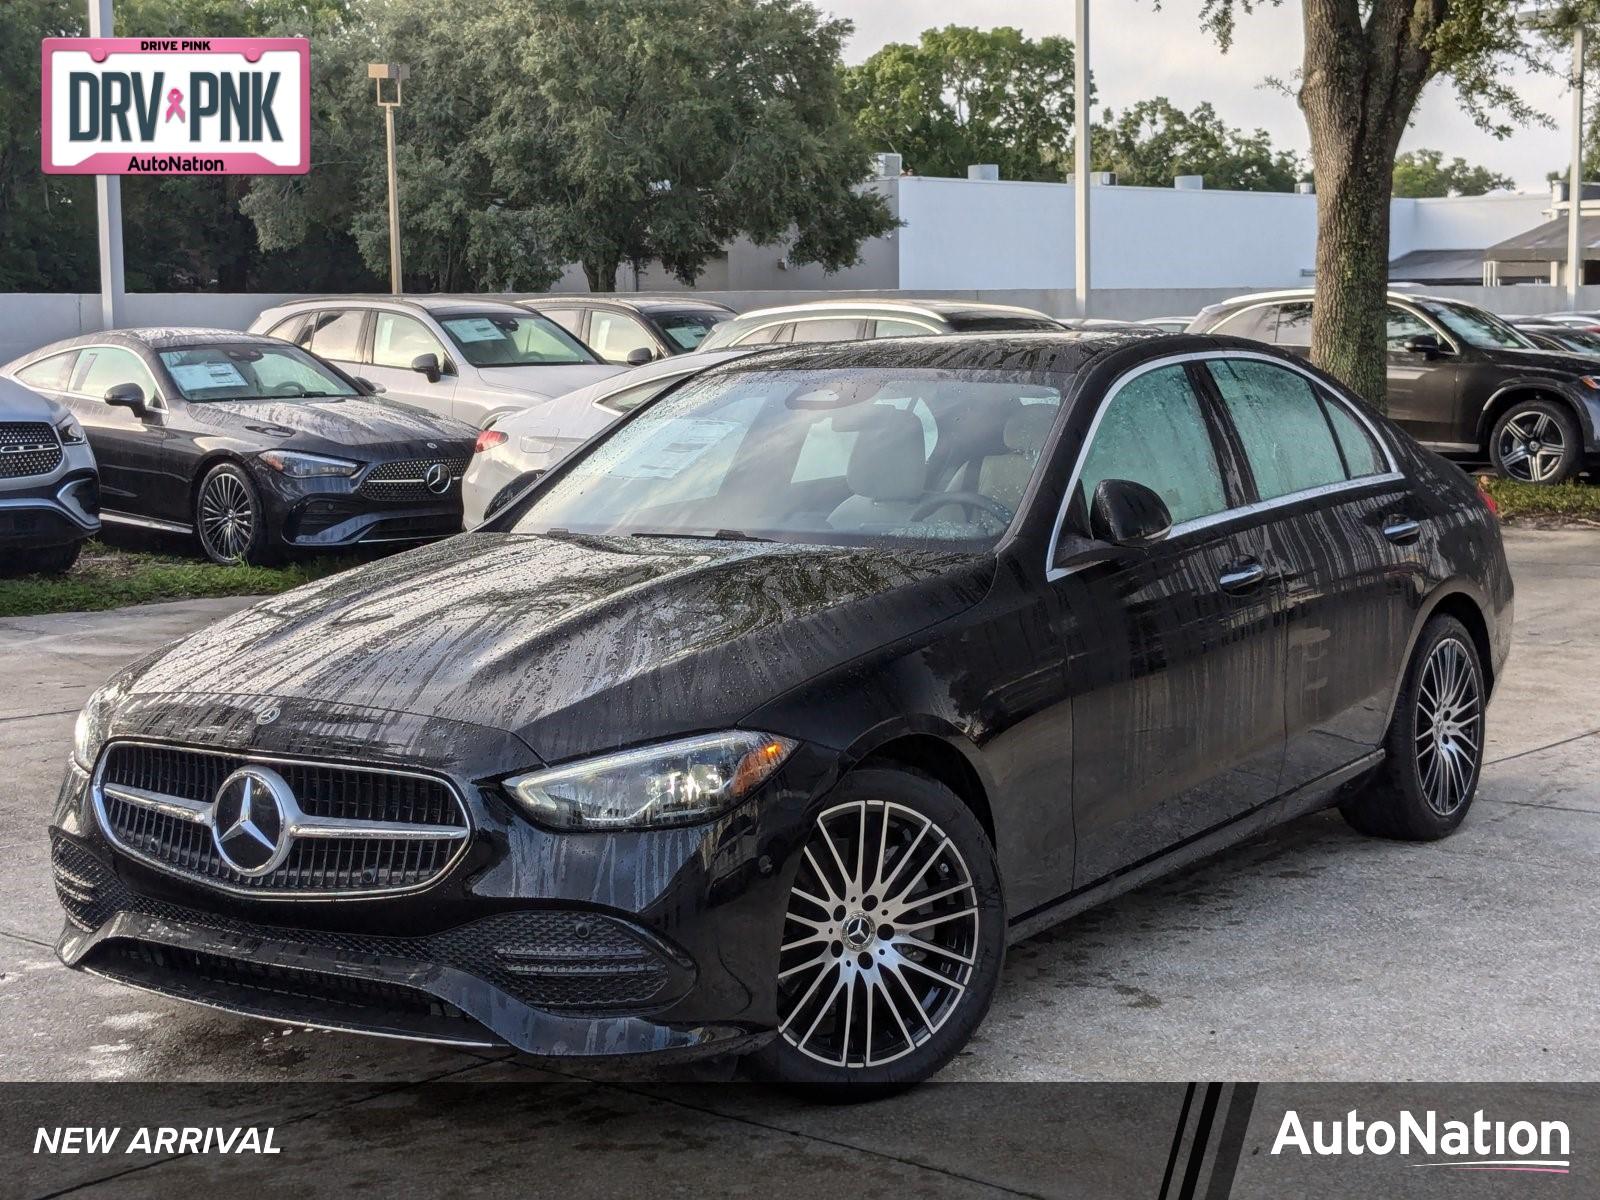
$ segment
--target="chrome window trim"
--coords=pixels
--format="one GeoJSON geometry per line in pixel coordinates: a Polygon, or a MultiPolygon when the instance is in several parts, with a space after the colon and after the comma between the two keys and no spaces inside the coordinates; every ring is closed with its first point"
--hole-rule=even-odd
{"type": "MultiPolygon", "coordinates": [[[[170,411],[161,391],[160,385],[156,374],[138,351],[128,346],[106,343],[91,343],[74,348],[80,353],[92,350],[110,349],[124,352],[133,356],[150,377],[153,389],[152,395],[146,399],[148,410],[165,413],[170,411]]],[[[67,381],[68,386],[58,390],[70,395],[96,403],[105,404],[104,395],[98,396],[74,390],[70,387],[72,381],[70,374],[67,381]]],[[[71,375],[77,374],[77,365],[75,361],[71,375]]]]}
{"type": "Polygon", "coordinates": [[[1387,441],[1356,403],[1298,364],[1272,354],[1230,349],[1189,352],[1145,361],[1117,378],[1102,398],[1079,449],[1049,538],[1044,566],[1047,584],[1072,573],[1075,569],[1054,566],[1060,534],[1073,497],[1080,482],[1082,468],[1108,406],[1128,383],[1152,371],[1184,363],[1237,359],[1266,362],[1305,377],[1315,389],[1340,403],[1366,429],[1380,448],[1388,471],[1339,481],[1223,510],[1174,525],[1163,541],[1229,521],[1307,500],[1384,482],[1394,482],[1404,479],[1387,441]]]}
{"type": "MultiPolygon", "coordinates": [[[[200,887],[251,899],[272,902],[331,902],[356,899],[380,899],[416,893],[435,887],[451,874],[464,856],[476,833],[471,811],[455,782],[446,776],[406,768],[268,754],[247,750],[233,751],[151,739],[113,737],[101,748],[90,783],[90,798],[99,832],[118,853],[123,854],[163,873],[200,887]],[[245,888],[178,869],[157,858],[130,847],[115,834],[104,805],[103,776],[111,749],[117,746],[145,746],[255,763],[318,767],[411,777],[445,785],[464,822],[457,833],[415,835],[421,837],[450,837],[459,843],[456,850],[430,880],[405,887],[325,892],[313,894],[289,891],[276,892],[245,888]]],[[[181,818],[209,826],[209,805],[179,797],[164,797],[176,807],[190,810],[181,818]]],[[[375,828],[382,822],[361,822],[363,826],[375,828]]],[[[327,825],[333,818],[316,818],[320,824],[327,825]]],[[[110,785],[114,790],[129,791],[122,785],[110,785]]],[[[320,836],[352,836],[341,832],[320,836]]],[[[318,836],[301,831],[294,836],[318,836]]],[[[367,836],[393,836],[385,832],[367,836]]]]}

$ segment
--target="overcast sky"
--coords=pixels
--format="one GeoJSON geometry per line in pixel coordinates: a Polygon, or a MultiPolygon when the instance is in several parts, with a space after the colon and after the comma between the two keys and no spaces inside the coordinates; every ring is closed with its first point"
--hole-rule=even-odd
{"type": "MultiPolygon", "coordinates": [[[[1286,77],[1298,67],[1302,53],[1301,14],[1297,0],[1241,18],[1233,47],[1225,57],[1197,31],[1198,0],[1164,0],[1158,12],[1152,0],[1092,0],[1091,56],[1100,105],[1118,109],[1144,98],[1163,94],[1184,109],[1209,100],[1229,125],[1267,129],[1276,145],[1305,153],[1308,143],[1303,117],[1293,99],[1260,86],[1268,76],[1286,77]]],[[[1519,91],[1532,105],[1557,119],[1556,128],[1526,127],[1502,142],[1479,130],[1461,110],[1449,85],[1436,83],[1427,92],[1401,150],[1427,146],[1509,175],[1521,188],[1543,192],[1548,170],[1566,170],[1566,119],[1571,103],[1563,79],[1536,75],[1519,78],[1519,91]]],[[[1029,36],[1072,35],[1072,0],[811,0],[817,7],[853,21],[857,30],[846,52],[847,62],[859,62],[889,41],[914,42],[923,28],[947,25],[1016,26],[1029,36]]]]}

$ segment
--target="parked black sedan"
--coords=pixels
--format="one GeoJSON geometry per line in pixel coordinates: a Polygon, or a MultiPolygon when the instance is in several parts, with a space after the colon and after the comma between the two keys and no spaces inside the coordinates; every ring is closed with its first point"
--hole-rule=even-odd
{"type": "MultiPolygon", "coordinates": [[[[1600,468],[1600,373],[1593,359],[1579,353],[1550,353],[1506,321],[1481,308],[1450,299],[1393,291],[1387,301],[1387,411],[1397,424],[1425,445],[1451,457],[1489,461],[1505,475],[1527,482],[1550,484],[1568,480],[1584,470],[1600,468]]],[[[1303,289],[1237,297],[1200,311],[1189,331],[1250,337],[1308,356],[1313,292],[1303,289]]]]}
{"type": "Polygon", "coordinates": [[[214,562],[271,562],[287,548],[326,549],[367,543],[421,541],[453,534],[461,525],[460,479],[472,453],[476,432],[462,423],[382,400],[373,386],[282,340],[226,330],[146,329],[91,334],[49,345],[0,368],[0,372],[68,406],[84,427],[100,468],[103,521],[193,535],[214,562]]]}
{"type": "Polygon", "coordinates": [[[1287,818],[1336,802],[1360,831],[1421,841],[1446,836],[1469,811],[1483,758],[1485,709],[1511,637],[1512,589],[1495,520],[1473,482],[1291,356],[1216,337],[1084,339],[1039,334],[915,338],[792,349],[712,368],[601,433],[479,530],[272,598],[128,669],[94,696],[82,715],[51,827],[68,965],[168,995],[280,1020],[557,1056],[753,1052],[753,1068],[784,1080],[892,1084],[925,1078],[955,1055],[985,1016],[1009,942],[1287,818]]]}

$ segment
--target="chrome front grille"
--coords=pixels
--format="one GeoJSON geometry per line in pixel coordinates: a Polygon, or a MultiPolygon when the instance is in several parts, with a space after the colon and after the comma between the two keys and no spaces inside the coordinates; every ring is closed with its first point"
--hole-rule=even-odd
{"type": "Polygon", "coordinates": [[[54,428],[48,422],[0,422],[0,478],[17,478],[45,475],[55,471],[62,463],[63,451],[54,428]]]}
{"type": "Polygon", "coordinates": [[[452,785],[442,779],[419,773],[222,752],[141,742],[114,742],[103,751],[92,793],[101,829],[120,851],[158,868],[233,893],[278,898],[329,897],[406,891],[426,886],[444,874],[464,850],[471,830],[465,807],[452,785]],[[238,822],[249,814],[232,805],[220,816],[224,786],[237,774],[261,781],[260,811],[245,829],[238,822]],[[230,830],[242,829],[238,836],[273,849],[263,862],[241,865],[236,851],[224,852],[230,830]]]}
{"type": "Polygon", "coordinates": [[[372,468],[358,488],[360,493],[374,499],[396,502],[414,502],[437,501],[458,492],[459,482],[468,465],[467,457],[438,458],[381,463],[372,468]],[[434,468],[440,468],[446,481],[443,489],[429,483],[429,472],[434,468]]]}

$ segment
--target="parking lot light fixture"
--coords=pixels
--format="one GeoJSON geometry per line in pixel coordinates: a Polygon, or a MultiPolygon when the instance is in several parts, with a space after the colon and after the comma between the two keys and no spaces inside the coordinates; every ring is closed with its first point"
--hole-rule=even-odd
{"type": "Polygon", "coordinates": [[[384,110],[386,137],[388,207],[390,250],[391,292],[397,295],[403,292],[394,116],[395,110],[402,105],[402,84],[409,74],[409,68],[405,64],[381,63],[368,65],[368,77],[374,81],[376,102],[384,110]],[[384,83],[388,79],[392,84],[392,99],[385,99],[384,83]]]}

